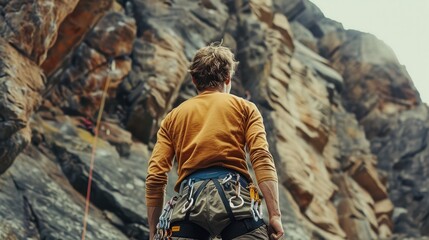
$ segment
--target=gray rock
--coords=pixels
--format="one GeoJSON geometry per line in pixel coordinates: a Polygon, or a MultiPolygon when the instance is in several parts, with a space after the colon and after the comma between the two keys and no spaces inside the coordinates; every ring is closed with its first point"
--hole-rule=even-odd
{"type": "Polygon", "coordinates": [[[295,41],[294,43],[295,47],[294,56],[295,57],[304,63],[314,71],[314,73],[318,75],[329,83],[333,84],[338,92],[342,92],[343,88],[343,77],[335,70],[331,67],[328,61],[299,42],[295,41]]]}
{"type": "Polygon", "coordinates": [[[317,40],[310,31],[306,28],[300,23],[296,21],[290,23],[291,28],[293,33],[294,39],[300,42],[309,48],[316,52],[318,52],[317,44],[317,40]]]}
{"type": "MultiPolygon", "coordinates": [[[[0,212],[1,219],[0,228],[0,234],[4,234],[8,237],[16,237],[20,239],[73,239],[81,235],[85,203],[83,197],[76,192],[62,175],[57,165],[33,147],[30,147],[26,153],[20,155],[16,162],[7,175],[0,177],[0,181],[2,192],[8,190],[8,198],[0,197],[2,203],[7,203],[7,208],[0,212]],[[2,221],[5,219],[9,219],[9,221],[2,221]]],[[[98,209],[92,207],[88,218],[87,239],[128,239],[120,231],[110,225],[98,209]]]]}
{"type": "MultiPolygon", "coordinates": [[[[293,19],[293,21],[297,21],[301,23],[302,25],[311,30],[314,25],[321,20],[325,18],[325,17],[323,13],[315,4],[308,0],[303,0],[304,8],[304,9],[297,17],[293,19]]],[[[287,13],[286,16],[288,16],[287,13]]]]}
{"type": "Polygon", "coordinates": [[[322,18],[322,19],[316,22],[310,29],[310,30],[313,34],[315,37],[320,38],[332,32],[337,32],[344,31],[343,25],[340,23],[331,19],[327,18],[322,18]]]}
{"type": "MultiPolygon", "coordinates": [[[[128,158],[121,159],[115,148],[103,140],[99,139],[98,148],[94,162],[94,171],[92,181],[91,202],[99,208],[104,210],[108,210],[116,215],[123,221],[125,225],[121,227],[124,232],[128,231],[127,226],[131,224],[143,225],[147,225],[144,191],[145,171],[140,168],[147,159],[143,157],[142,150],[134,147],[128,158]]],[[[55,154],[63,172],[75,189],[83,195],[86,196],[87,185],[89,174],[91,154],[91,145],[83,139],[78,137],[63,135],[53,136],[58,141],[52,141],[54,154],[55,154]]],[[[89,133],[80,131],[80,136],[91,137],[89,133]]]]}
{"type": "Polygon", "coordinates": [[[155,2],[147,0],[131,0],[134,7],[134,15],[137,20],[138,30],[138,35],[141,36],[146,32],[151,32],[157,35],[161,32],[166,32],[170,34],[175,35],[181,38],[185,47],[185,54],[189,60],[194,54],[196,50],[210,42],[215,41],[220,41],[222,37],[229,16],[227,6],[221,0],[205,1],[189,0],[159,1],[155,2]]]}

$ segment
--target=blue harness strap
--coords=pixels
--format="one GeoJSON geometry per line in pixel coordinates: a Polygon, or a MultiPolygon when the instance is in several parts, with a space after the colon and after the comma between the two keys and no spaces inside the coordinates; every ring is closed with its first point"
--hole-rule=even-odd
{"type": "MultiPolygon", "coordinates": [[[[195,182],[208,179],[218,179],[226,177],[229,174],[234,175],[239,174],[233,170],[227,168],[221,167],[210,167],[208,168],[202,169],[192,173],[188,176],[186,178],[182,183],[191,179],[193,179],[195,182]]],[[[244,187],[248,185],[248,181],[247,180],[244,176],[240,174],[240,180],[240,184],[244,187]]]]}

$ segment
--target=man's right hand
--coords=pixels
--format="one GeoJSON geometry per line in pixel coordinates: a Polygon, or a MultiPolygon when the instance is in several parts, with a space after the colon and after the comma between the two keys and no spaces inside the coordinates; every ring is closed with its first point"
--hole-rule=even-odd
{"type": "Polygon", "coordinates": [[[275,240],[279,239],[283,236],[284,232],[281,220],[281,214],[279,204],[278,184],[276,181],[268,180],[259,183],[259,187],[261,191],[266,203],[270,221],[269,224],[269,232],[270,238],[275,240]]]}
{"type": "Polygon", "coordinates": [[[270,239],[275,240],[281,239],[281,238],[284,234],[283,225],[282,227],[281,217],[277,216],[274,216],[270,218],[269,227],[269,231],[270,239]]]}

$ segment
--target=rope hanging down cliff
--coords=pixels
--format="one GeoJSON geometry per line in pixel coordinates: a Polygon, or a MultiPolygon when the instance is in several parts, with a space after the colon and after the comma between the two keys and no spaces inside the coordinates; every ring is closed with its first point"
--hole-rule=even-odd
{"type": "MultiPolygon", "coordinates": [[[[87,224],[88,212],[89,214],[90,197],[93,171],[96,152],[97,145],[100,126],[102,115],[104,110],[107,93],[110,84],[111,78],[108,73],[106,81],[104,88],[97,118],[95,130],[95,134],[93,140],[92,146],[92,150],[90,164],[87,189],[85,205],[85,209],[83,221],[83,226],[81,240],[85,240],[87,224]]],[[[110,58],[108,64],[108,72],[114,71],[116,66],[113,58],[110,58]]]]}

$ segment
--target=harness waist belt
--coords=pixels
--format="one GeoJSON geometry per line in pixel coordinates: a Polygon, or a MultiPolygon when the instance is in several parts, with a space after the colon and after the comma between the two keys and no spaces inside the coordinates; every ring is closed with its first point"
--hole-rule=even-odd
{"type": "MultiPolygon", "coordinates": [[[[218,179],[226,177],[229,174],[234,175],[239,174],[233,170],[227,168],[221,167],[209,167],[211,168],[202,169],[195,172],[186,177],[186,178],[182,183],[182,184],[192,179],[195,181],[199,181],[209,179],[218,179]]],[[[240,174],[240,180],[240,184],[244,187],[248,186],[248,182],[246,178],[240,174]]]]}

